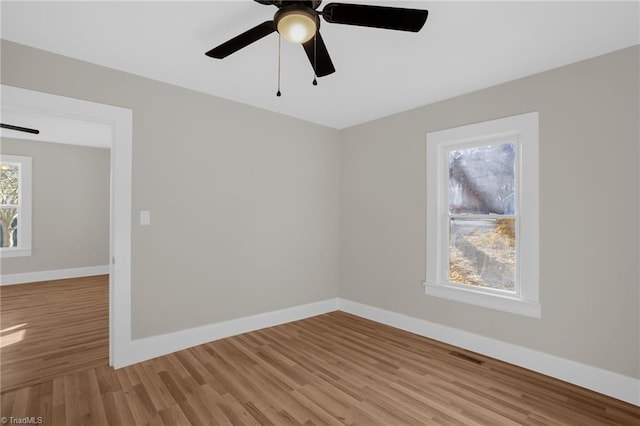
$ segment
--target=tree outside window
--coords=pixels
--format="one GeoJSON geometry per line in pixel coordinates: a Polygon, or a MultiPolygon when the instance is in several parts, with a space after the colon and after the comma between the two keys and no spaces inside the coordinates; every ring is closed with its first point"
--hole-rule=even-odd
{"type": "Polygon", "coordinates": [[[27,256],[31,255],[31,158],[22,156],[2,155],[0,163],[0,250],[3,257],[27,256]]]}
{"type": "Polygon", "coordinates": [[[18,247],[18,211],[20,199],[19,183],[20,179],[20,168],[19,164],[5,163],[0,164],[0,231],[2,238],[2,243],[1,247],[18,247]]]}

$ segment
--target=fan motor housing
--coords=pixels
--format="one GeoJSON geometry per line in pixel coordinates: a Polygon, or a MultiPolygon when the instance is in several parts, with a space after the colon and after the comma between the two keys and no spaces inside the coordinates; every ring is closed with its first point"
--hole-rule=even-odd
{"type": "Polygon", "coordinates": [[[293,3],[296,3],[304,5],[313,9],[317,9],[323,1],[319,0],[305,0],[301,1],[279,0],[254,0],[257,2],[266,5],[274,5],[279,8],[289,5],[293,3]]]}

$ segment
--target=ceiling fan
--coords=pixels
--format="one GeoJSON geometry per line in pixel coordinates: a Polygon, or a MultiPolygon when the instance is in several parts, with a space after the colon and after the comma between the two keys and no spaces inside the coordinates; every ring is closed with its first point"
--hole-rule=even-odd
{"type": "Polygon", "coordinates": [[[302,44],[308,58],[317,77],[321,77],[334,73],[335,69],[325,44],[319,31],[320,23],[320,15],[328,23],[342,24],[414,32],[418,32],[425,24],[428,14],[427,10],[368,5],[337,3],[329,3],[320,11],[316,10],[322,2],[321,0],[303,1],[268,0],[254,0],[264,5],[273,5],[277,7],[273,20],[266,21],[208,51],[206,55],[213,58],[222,59],[276,31],[284,38],[290,42],[302,44]]]}

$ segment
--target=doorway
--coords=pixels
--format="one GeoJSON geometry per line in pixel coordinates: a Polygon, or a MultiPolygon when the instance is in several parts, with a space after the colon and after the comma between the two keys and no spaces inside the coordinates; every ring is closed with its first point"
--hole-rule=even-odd
{"type": "Polygon", "coordinates": [[[2,136],[71,144],[97,146],[110,149],[110,162],[109,299],[109,364],[116,368],[131,364],[131,193],[132,139],[132,111],[128,109],[14,87],[1,85],[2,95],[2,121],[11,119],[15,125],[42,129],[39,135],[21,135],[17,132],[2,129],[2,136]]]}

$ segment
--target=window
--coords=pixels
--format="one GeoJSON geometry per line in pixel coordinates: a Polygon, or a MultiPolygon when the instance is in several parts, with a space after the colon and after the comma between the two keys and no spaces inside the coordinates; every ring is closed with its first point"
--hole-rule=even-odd
{"type": "Polygon", "coordinates": [[[427,136],[427,268],[425,288],[428,295],[539,318],[541,314],[538,286],[538,113],[531,113],[430,133],[427,136]]]}
{"type": "Polygon", "coordinates": [[[0,236],[1,246],[0,251],[3,257],[31,256],[31,158],[22,156],[2,155],[0,163],[0,236]]]}

